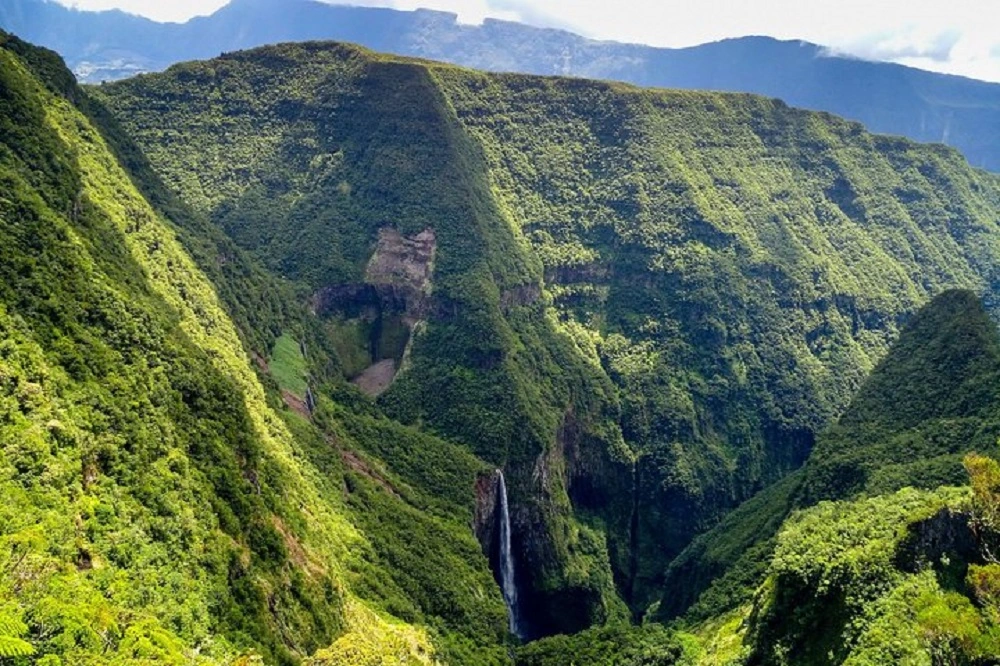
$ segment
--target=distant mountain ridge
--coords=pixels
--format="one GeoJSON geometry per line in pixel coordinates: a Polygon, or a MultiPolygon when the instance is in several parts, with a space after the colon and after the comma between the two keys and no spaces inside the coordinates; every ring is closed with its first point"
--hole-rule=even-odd
{"type": "Polygon", "coordinates": [[[93,82],[161,70],[176,62],[213,57],[224,52],[284,41],[331,40],[354,42],[376,50],[439,60],[480,69],[619,80],[645,86],[751,92],[779,98],[796,107],[827,111],[864,123],[870,131],[902,135],[923,142],[943,142],[961,150],[973,166],[998,172],[1000,163],[1000,85],[894,65],[836,56],[816,44],[759,37],[737,38],[690,48],[670,49],[590,40],[568,32],[491,19],[479,26],[461,25],[454,14],[427,10],[410,11],[331,5],[313,0],[235,0],[208,17],[195,18],[183,24],[163,24],[119,12],[84,12],[66,8],[51,0],[6,0],[0,8],[0,27],[59,51],[81,80],[93,82]]]}
{"type": "Polygon", "coordinates": [[[1000,434],[1000,333],[988,315],[1000,313],[1000,176],[971,168],[956,149],[870,134],[859,124],[756,95],[668,90],[571,78],[487,73],[330,42],[287,43],[234,53],[107,85],[79,87],[59,56],[0,31],[0,508],[0,663],[119,666],[432,666],[789,666],[995,663],[1000,650],[1000,563],[1000,463],[989,457],[1000,434]],[[500,554],[513,571],[518,602],[500,592],[500,554]],[[519,645],[507,619],[516,614],[530,643],[519,645]]]}

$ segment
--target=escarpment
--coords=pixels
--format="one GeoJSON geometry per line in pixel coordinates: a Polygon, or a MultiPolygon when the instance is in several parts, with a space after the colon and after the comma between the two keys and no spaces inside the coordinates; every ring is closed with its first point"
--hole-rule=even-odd
{"type": "MultiPolygon", "coordinates": [[[[483,73],[380,55],[344,45],[314,43],[267,47],[92,90],[143,148],[154,168],[180,195],[274,274],[286,276],[327,335],[338,372],[375,399],[365,408],[457,444],[504,473],[509,493],[512,541],[529,624],[538,634],[575,631],[610,618],[641,615],[681,580],[667,574],[671,561],[747,499],[801,467],[821,431],[837,419],[917,309],[948,287],[990,290],[998,281],[1000,184],[995,176],[970,168],[954,150],[868,134],[857,124],[750,95],[645,90],[602,82],[483,73]],[[166,123],[185,139],[173,142],[158,129],[166,123]]],[[[697,593],[685,588],[675,595],[690,602],[697,593]]]]}

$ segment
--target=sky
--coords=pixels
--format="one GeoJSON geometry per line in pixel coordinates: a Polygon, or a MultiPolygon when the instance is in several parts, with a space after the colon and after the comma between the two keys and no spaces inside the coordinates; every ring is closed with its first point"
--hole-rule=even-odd
{"type": "MultiPolygon", "coordinates": [[[[831,47],[835,52],[1000,82],[1000,0],[353,0],[342,4],[395,7],[402,10],[426,7],[454,12],[465,23],[479,23],[488,16],[542,26],[563,28],[593,38],[672,47],[688,46],[730,37],[750,35],[767,35],[783,39],[801,39],[831,47]]],[[[120,9],[163,21],[181,21],[215,11],[228,0],[58,0],[81,9],[120,9]]]]}

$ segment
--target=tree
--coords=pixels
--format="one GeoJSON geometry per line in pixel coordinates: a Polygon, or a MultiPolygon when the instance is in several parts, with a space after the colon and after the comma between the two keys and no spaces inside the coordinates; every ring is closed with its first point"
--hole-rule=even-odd
{"type": "Polygon", "coordinates": [[[21,638],[26,633],[28,628],[16,614],[4,608],[0,608],[0,661],[7,658],[33,655],[34,649],[32,645],[21,638]]]}
{"type": "Polygon", "coordinates": [[[1000,544],[1000,464],[995,459],[970,452],[964,459],[964,464],[969,476],[973,492],[970,525],[979,543],[983,557],[988,563],[999,564],[1000,544]]]}

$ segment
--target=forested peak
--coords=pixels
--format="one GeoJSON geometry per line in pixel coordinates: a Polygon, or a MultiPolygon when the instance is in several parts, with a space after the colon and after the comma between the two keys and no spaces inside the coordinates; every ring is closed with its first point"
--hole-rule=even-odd
{"type": "Polygon", "coordinates": [[[73,96],[77,90],[77,82],[71,71],[67,67],[62,57],[55,51],[29,43],[12,34],[6,32],[0,29],[0,48],[8,51],[17,56],[44,85],[54,92],[67,97],[73,96]]]}
{"type": "Polygon", "coordinates": [[[898,340],[875,369],[842,418],[840,424],[849,428],[860,424],[911,427],[927,419],[982,415],[1000,410],[1000,334],[977,295],[973,291],[956,289],[943,292],[922,308],[902,330],[898,340]]]}
{"type": "Polygon", "coordinates": [[[856,395],[841,419],[820,437],[806,468],[806,478],[800,503],[806,506],[822,499],[844,499],[860,493],[890,492],[906,486],[933,488],[944,483],[959,484],[965,479],[960,457],[969,450],[994,451],[1000,431],[1000,334],[975,292],[965,290],[948,290],[935,297],[904,326],[899,338],[856,395]]]}

